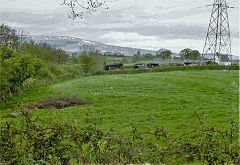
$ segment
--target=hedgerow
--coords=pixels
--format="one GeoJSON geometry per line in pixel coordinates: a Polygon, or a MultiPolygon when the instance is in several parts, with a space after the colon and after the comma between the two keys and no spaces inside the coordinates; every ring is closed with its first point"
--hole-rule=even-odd
{"type": "Polygon", "coordinates": [[[129,133],[123,133],[115,132],[114,129],[106,130],[99,129],[92,119],[86,116],[82,126],[74,126],[68,123],[62,124],[49,121],[48,125],[43,125],[39,123],[40,119],[32,117],[30,111],[22,111],[18,119],[10,122],[1,123],[1,142],[0,146],[1,156],[1,163],[6,164],[62,164],[71,160],[78,164],[141,164],[145,163],[162,164],[191,163],[214,164],[239,164],[240,160],[238,139],[239,135],[239,124],[236,122],[229,123],[230,127],[226,130],[220,130],[215,127],[211,127],[203,123],[200,118],[196,124],[196,128],[189,132],[181,134],[174,134],[162,127],[146,132],[142,132],[136,127],[132,127],[129,133]]]}
{"type": "Polygon", "coordinates": [[[176,71],[193,70],[239,70],[239,65],[232,65],[228,66],[222,65],[197,65],[193,66],[162,66],[151,69],[132,69],[120,70],[102,71],[97,71],[93,73],[93,75],[97,75],[114,74],[134,74],[141,73],[158,72],[163,72],[176,71]]]}

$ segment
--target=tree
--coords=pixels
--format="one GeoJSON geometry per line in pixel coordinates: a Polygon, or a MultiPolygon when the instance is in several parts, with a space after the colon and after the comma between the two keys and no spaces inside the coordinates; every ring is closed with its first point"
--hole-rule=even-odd
{"type": "Polygon", "coordinates": [[[105,67],[106,63],[106,58],[102,55],[104,54],[101,54],[99,50],[96,50],[92,52],[88,52],[88,55],[93,57],[94,61],[95,61],[94,70],[101,70],[105,67]]]}
{"type": "Polygon", "coordinates": [[[145,60],[149,60],[154,59],[154,56],[152,54],[148,53],[146,54],[144,54],[143,57],[145,60]]]}
{"type": "Polygon", "coordinates": [[[189,55],[190,54],[192,50],[188,48],[181,50],[180,53],[180,58],[183,59],[188,59],[189,55]]]}
{"type": "Polygon", "coordinates": [[[180,54],[181,59],[190,59],[195,60],[199,58],[200,56],[200,54],[198,50],[192,50],[188,48],[184,49],[180,52],[180,54]]]}
{"type": "Polygon", "coordinates": [[[1,97],[5,95],[7,91],[12,92],[17,92],[22,86],[24,81],[32,77],[39,75],[40,70],[43,66],[43,62],[39,59],[32,57],[31,55],[19,53],[9,49],[5,47],[1,48],[0,49],[0,76],[2,79],[0,82],[0,89],[1,97]]]}
{"type": "Polygon", "coordinates": [[[79,63],[79,58],[77,56],[73,55],[72,55],[70,59],[71,62],[72,60],[72,63],[77,64],[79,63]]]}
{"type": "Polygon", "coordinates": [[[172,52],[170,50],[164,49],[159,49],[156,54],[156,56],[162,59],[162,60],[169,59],[171,58],[172,52]]]}
{"type": "Polygon", "coordinates": [[[190,53],[190,57],[189,58],[194,60],[199,58],[200,56],[200,52],[198,50],[194,50],[190,53]]]}
{"type": "Polygon", "coordinates": [[[99,50],[97,50],[94,46],[86,44],[81,45],[79,48],[79,52],[80,50],[81,54],[88,54],[94,52],[99,52],[99,50]]]}
{"type": "Polygon", "coordinates": [[[79,59],[80,57],[80,62],[82,70],[85,75],[87,75],[91,74],[96,64],[96,62],[93,57],[94,56],[91,56],[83,54],[83,55],[80,56],[79,59]]]}
{"type": "Polygon", "coordinates": [[[133,55],[133,60],[136,61],[140,60],[141,58],[141,51],[137,51],[137,53],[133,55]]]}
{"type": "Polygon", "coordinates": [[[23,40],[23,32],[17,32],[17,30],[5,25],[1,25],[0,28],[0,46],[3,47],[3,46],[7,47],[16,51],[19,51],[21,49],[21,45],[23,40]]]}
{"type": "Polygon", "coordinates": [[[112,1],[110,0],[61,0],[63,1],[62,5],[64,5],[71,9],[71,15],[70,13],[69,17],[74,19],[78,17],[83,18],[85,14],[91,14],[97,10],[97,9],[102,7],[103,8],[108,9],[107,4],[108,1],[112,1]]]}

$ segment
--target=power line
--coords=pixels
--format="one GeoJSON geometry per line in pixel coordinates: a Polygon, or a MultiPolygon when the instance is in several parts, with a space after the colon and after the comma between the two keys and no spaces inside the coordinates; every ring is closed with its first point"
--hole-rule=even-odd
{"type": "Polygon", "coordinates": [[[231,62],[232,60],[231,43],[230,34],[230,30],[228,14],[228,8],[232,8],[227,4],[226,0],[214,0],[210,21],[206,38],[203,50],[203,53],[207,59],[209,55],[213,57],[214,62],[231,62]]]}

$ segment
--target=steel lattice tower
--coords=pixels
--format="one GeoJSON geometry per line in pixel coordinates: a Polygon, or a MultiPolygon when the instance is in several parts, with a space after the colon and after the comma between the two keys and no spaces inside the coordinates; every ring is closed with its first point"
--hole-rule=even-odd
{"type": "Polygon", "coordinates": [[[228,8],[230,8],[227,3],[226,0],[214,0],[213,7],[212,11],[209,25],[205,43],[203,50],[203,54],[205,58],[205,59],[209,58],[209,54],[211,57],[215,62],[231,62],[232,60],[231,45],[230,35],[230,31],[228,15],[228,8]]]}

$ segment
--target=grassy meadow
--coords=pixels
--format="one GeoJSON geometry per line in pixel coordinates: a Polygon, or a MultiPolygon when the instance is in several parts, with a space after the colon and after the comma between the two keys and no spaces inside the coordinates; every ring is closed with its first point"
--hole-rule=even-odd
{"type": "Polygon", "coordinates": [[[193,128],[197,118],[195,112],[199,113],[203,121],[212,126],[216,126],[219,128],[227,128],[230,121],[238,120],[239,116],[239,99],[238,95],[239,89],[239,71],[215,71],[182,71],[155,73],[129,74],[119,75],[105,75],[77,78],[31,89],[1,103],[1,118],[3,122],[14,118],[8,116],[8,114],[14,111],[18,111],[17,107],[23,104],[31,102],[37,102],[41,99],[74,95],[91,100],[94,104],[88,105],[69,107],[62,109],[50,109],[32,110],[34,116],[37,116],[46,122],[42,124],[47,124],[49,120],[72,123],[77,125],[81,125],[85,117],[87,116],[97,123],[98,127],[107,130],[113,127],[116,131],[123,132],[128,132],[131,126],[136,126],[143,131],[152,130],[160,126],[166,127],[169,131],[178,133],[185,132],[193,128]]]}

